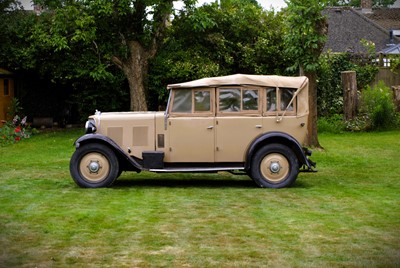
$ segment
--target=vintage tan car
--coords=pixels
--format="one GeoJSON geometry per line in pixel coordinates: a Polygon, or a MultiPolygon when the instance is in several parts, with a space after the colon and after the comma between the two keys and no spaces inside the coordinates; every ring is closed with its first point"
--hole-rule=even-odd
{"type": "Polygon", "coordinates": [[[308,79],[304,77],[291,77],[235,74],[237,75],[208,78],[177,84],[167,85],[170,92],[168,104],[165,112],[124,112],[102,113],[98,111],[86,121],[86,134],[75,141],[76,150],[70,160],[70,172],[73,179],[79,186],[93,188],[110,186],[123,171],[178,172],[213,172],[224,171],[249,175],[259,187],[281,188],[293,184],[300,171],[314,171],[315,163],[310,160],[311,151],[301,146],[307,135],[307,120],[309,111],[308,98],[308,79]]]}

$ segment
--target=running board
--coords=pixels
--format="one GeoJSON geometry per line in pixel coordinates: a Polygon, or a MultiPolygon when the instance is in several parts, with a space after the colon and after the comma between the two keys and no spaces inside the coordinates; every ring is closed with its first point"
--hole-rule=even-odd
{"type": "Polygon", "coordinates": [[[202,168],[199,167],[195,168],[174,168],[154,169],[149,169],[150,172],[162,173],[166,173],[191,172],[211,172],[226,171],[239,170],[243,170],[246,168],[242,167],[220,167],[202,168]]]}

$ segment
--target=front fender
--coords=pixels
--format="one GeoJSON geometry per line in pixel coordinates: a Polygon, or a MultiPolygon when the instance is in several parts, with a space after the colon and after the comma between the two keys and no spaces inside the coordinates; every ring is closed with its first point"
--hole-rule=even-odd
{"type": "Polygon", "coordinates": [[[283,132],[268,132],[257,137],[250,145],[246,155],[246,159],[245,170],[249,170],[251,166],[252,159],[257,150],[266,144],[277,143],[285,145],[292,149],[296,155],[299,161],[302,165],[306,165],[311,170],[311,166],[303,148],[295,138],[288,134],[283,132]]]}
{"type": "Polygon", "coordinates": [[[77,149],[85,144],[90,143],[100,142],[100,143],[108,145],[115,153],[119,159],[123,159],[129,165],[137,172],[139,172],[144,168],[128,154],[114,141],[108,137],[100,134],[93,133],[91,134],[86,134],[77,139],[74,143],[75,148],[77,149]]]}

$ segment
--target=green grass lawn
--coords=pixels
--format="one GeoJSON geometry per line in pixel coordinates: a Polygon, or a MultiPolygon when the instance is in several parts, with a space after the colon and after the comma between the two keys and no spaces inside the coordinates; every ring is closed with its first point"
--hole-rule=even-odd
{"type": "Polygon", "coordinates": [[[63,132],[48,132],[0,149],[0,267],[262,267],[400,267],[400,132],[328,134],[320,134],[320,141],[326,150],[314,152],[312,159],[318,163],[319,172],[314,174],[301,174],[293,187],[278,190],[257,188],[247,176],[234,176],[228,173],[210,174],[180,174],[124,173],[112,188],[100,189],[82,189],[76,186],[69,175],[69,159],[74,150],[73,141],[81,134],[81,130],[70,130],[63,132]]]}

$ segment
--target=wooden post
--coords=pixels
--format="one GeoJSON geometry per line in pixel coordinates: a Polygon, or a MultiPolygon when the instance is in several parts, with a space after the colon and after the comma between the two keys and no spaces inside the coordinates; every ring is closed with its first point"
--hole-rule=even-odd
{"type": "Polygon", "coordinates": [[[395,105],[396,105],[396,111],[399,112],[400,112],[400,85],[398,86],[392,86],[393,93],[395,105]]]}
{"type": "Polygon", "coordinates": [[[341,76],[344,101],[343,106],[344,104],[344,117],[346,121],[350,120],[355,118],[357,109],[357,89],[356,72],[354,71],[345,71],[341,73],[341,76]]]}

